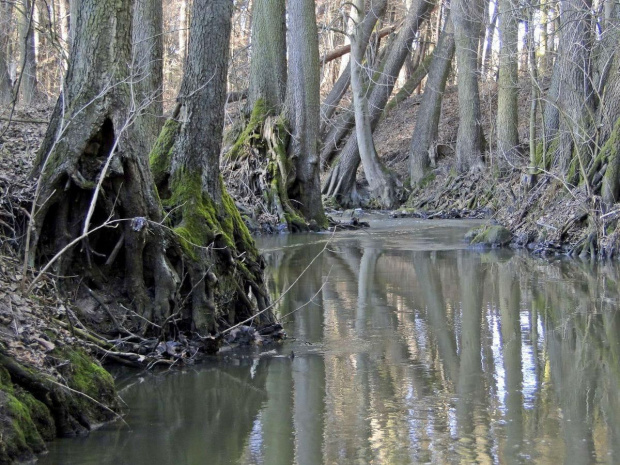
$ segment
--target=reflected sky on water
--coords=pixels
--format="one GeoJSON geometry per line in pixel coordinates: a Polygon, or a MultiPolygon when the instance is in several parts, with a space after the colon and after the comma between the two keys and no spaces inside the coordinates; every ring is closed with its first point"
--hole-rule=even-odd
{"type": "Polygon", "coordinates": [[[616,265],[564,260],[549,261],[505,250],[471,250],[461,240],[473,222],[388,220],[363,231],[264,238],[259,242],[268,262],[269,288],[291,339],[278,348],[264,347],[246,352],[234,359],[224,354],[197,366],[176,371],[120,377],[121,394],[129,408],[126,420],[130,428],[118,423],[107,425],[86,438],[55,441],[41,464],[289,464],[546,463],[553,464],[620,463],[620,319],[617,312],[620,268],[616,265]]]}

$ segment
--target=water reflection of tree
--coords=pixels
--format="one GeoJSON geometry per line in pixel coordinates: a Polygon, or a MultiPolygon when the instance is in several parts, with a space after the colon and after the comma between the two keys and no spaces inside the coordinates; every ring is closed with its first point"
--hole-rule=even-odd
{"type": "MultiPolygon", "coordinates": [[[[299,365],[300,369],[324,377],[318,388],[326,396],[309,398],[313,385],[294,378],[296,407],[307,397],[309,405],[325,404],[322,440],[316,432],[313,441],[322,443],[324,463],[353,462],[414,463],[431,460],[440,464],[447,461],[521,463],[531,460],[588,464],[595,457],[620,463],[615,444],[620,444],[620,362],[617,267],[544,261],[505,253],[468,251],[452,252],[423,252],[384,250],[380,241],[364,237],[331,246],[307,290],[289,299],[289,306],[299,305],[321,286],[329,270],[331,280],[320,292],[323,312],[304,311],[294,317],[295,329],[313,340],[324,338],[327,349],[322,370],[299,365]]],[[[298,269],[309,251],[297,253],[279,266],[283,275],[298,269]]]]}

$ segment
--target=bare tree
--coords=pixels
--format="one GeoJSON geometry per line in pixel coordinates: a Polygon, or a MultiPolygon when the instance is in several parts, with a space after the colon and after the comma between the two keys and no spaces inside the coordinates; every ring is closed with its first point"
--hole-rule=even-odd
{"type": "Polygon", "coordinates": [[[353,31],[350,36],[351,44],[351,85],[353,96],[356,136],[359,153],[372,196],[382,207],[391,208],[398,202],[398,182],[392,173],[387,171],[379,159],[374,143],[368,105],[368,100],[365,92],[366,86],[363,77],[363,69],[362,62],[366,49],[362,40],[363,16],[364,0],[357,0],[354,4],[353,25],[353,31]]]}
{"type": "MultiPolygon", "coordinates": [[[[411,45],[421,25],[428,17],[435,5],[434,1],[420,0],[410,6],[401,30],[391,47],[381,67],[381,72],[373,77],[374,84],[369,97],[369,107],[371,126],[373,130],[378,123],[394,87],[400,71],[411,49],[411,45]]],[[[358,149],[356,136],[351,136],[339,156],[338,162],[334,164],[323,186],[323,193],[333,198],[342,205],[360,205],[362,199],[356,189],[356,174],[360,161],[360,155],[358,149]]]]}
{"type": "Polygon", "coordinates": [[[497,141],[497,161],[501,172],[515,167],[519,153],[518,126],[518,65],[517,61],[518,41],[518,19],[516,15],[519,5],[513,0],[498,0],[500,44],[497,119],[496,129],[497,141]]]}
{"type": "Polygon", "coordinates": [[[410,176],[412,187],[423,179],[427,173],[431,163],[431,159],[435,157],[437,135],[442,101],[451,64],[453,59],[455,47],[453,26],[448,9],[446,14],[445,23],[437,45],[434,51],[422,100],[416,119],[416,124],[412,139],[409,155],[410,159],[410,176]]]}
{"type": "Polygon", "coordinates": [[[289,59],[286,116],[290,126],[291,136],[288,149],[288,156],[291,165],[289,170],[283,172],[288,186],[288,195],[296,204],[306,219],[316,221],[320,226],[326,223],[322,204],[319,174],[319,136],[320,114],[320,78],[318,41],[314,0],[289,0],[289,59]]]}
{"type": "Polygon", "coordinates": [[[35,97],[37,86],[37,70],[35,46],[35,36],[34,21],[35,5],[34,0],[20,0],[20,7],[21,13],[19,17],[20,56],[21,62],[21,73],[19,89],[20,100],[23,105],[30,105],[35,97]]]}
{"type": "Polygon", "coordinates": [[[455,31],[456,54],[458,69],[459,126],[458,130],[456,147],[457,165],[458,170],[462,172],[472,169],[481,169],[483,165],[482,157],[483,141],[477,70],[477,42],[480,20],[480,0],[452,0],[452,19],[455,31]]]}
{"type": "Polygon", "coordinates": [[[250,69],[250,80],[248,100],[248,107],[251,111],[259,100],[267,107],[272,114],[280,114],[285,99],[287,74],[286,45],[285,0],[255,0],[253,4],[251,52],[250,69]]]}
{"type": "Polygon", "coordinates": [[[0,2],[0,105],[9,103],[12,99],[12,85],[9,73],[8,64],[9,58],[8,54],[9,36],[11,28],[12,14],[12,4],[9,2],[0,2]]]}
{"type": "Polygon", "coordinates": [[[124,284],[116,290],[118,298],[130,296],[132,304],[145,320],[160,324],[175,311],[189,328],[203,332],[214,329],[225,316],[231,323],[252,315],[257,308],[266,309],[268,300],[262,279],[262,263],[252,240],[233,202],[224,189],[219,172],[219,160],[226,93],[232,0],[194,0],[189,50],[176,118],[167,122],[149,158],[160,188],[157,192],[141,132],[129,128],[152,101],[138,102],[133,92],[136,76],[133,72],[131,44],[132,4],[111,1],[78,0],[71,58],[64,91],[58,102],[37,161],[37,171],[40,175],[32,233],[31,249],[37,253],[34,258],[61,251],[55,266],[59,273],[71,270],[95,282],[103,276],[114,277],[124,284]],[[164,226],[162,203],[171,209],[164,226]],[[79,250],[71,246],[79,242],[84,246],[79,250]],[[184,293],[180,301],[176,297],[178,291],[184,293]]]}
{"type": "Polygon", "coordinates": [[[163,12],[161,0],[134,0],[132,38],[133,43],[132,58],[133,81],[132,86],[132,96],[141,108],[141,112],[136,118],[132,130],[138,131],[144,145],[148,151],[152,147],[160,132],[163,125],[163,102],[162,98],[163,90],[163,12]]]}

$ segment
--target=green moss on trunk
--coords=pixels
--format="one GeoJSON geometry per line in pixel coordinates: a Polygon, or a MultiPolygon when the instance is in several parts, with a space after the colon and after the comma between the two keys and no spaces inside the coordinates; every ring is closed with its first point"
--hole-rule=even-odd
{"type": "Polygon", "coordinates": [[[158,185],[169,175],[174,144],[180,128],[180,123],[174,119],[170,118],[166,122],[149,155],[149,162],[155,183],[158,185]]]}
{"type": "Polygon", "coordinates": [[[221,180],[222,204],[217,206],[208,193],[204,191],[200,174],[182,171],[176,175],[171,184],[171,198],[165,202],[172,207],[179,207],[181,218],[174,230],[180,239],[181,244],[188,255],[195,260],[200,260],[199,250],[210,245],[217,240],[233,251],[250,254],[252,260],[258,259],[258,251],[250,234],[233,200],[226,191],[221,180]]]}
{"type": "Polygon", "coordinates": [[[268,115],[268,109],[264,100],[261,99],[257,100],[251,113],[247,124],[226,156],[230,159],[233,160],[247,156],[246,150],[257,141],[261,139],[263,125],[268,115]]]}

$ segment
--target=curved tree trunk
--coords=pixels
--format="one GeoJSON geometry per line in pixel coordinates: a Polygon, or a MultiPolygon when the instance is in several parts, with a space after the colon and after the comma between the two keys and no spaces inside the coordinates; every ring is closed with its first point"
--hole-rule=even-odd
{"type": "Polygon", "coordinates": [[[457,168],[461,173],[472,169],[481,169],[483,165],[482,156],[483,140],[477,70],[477,41],[480,19],[480,0],[453,0],[451,17],[454,25],[455,34],[456,54],[458,70],[459,129],[458,127],[456,150],[457,168]]]}
{"type": "Polygon", "coordinates": [[[435,143],[437,138],[439,118],[440,118],[443,95],[454,54],[455,47],[453,23],[447,13],[444,28],[434,51],[422,100],[416,119],[416,124],[411,142],[411,147],[409,152],[411,185],[413,186],[422,180],[426,175],[431,164],[431,153],[434,158],[436,148],[435,143]]]}
{"type": "Polygon", "coordinates": [[[251,111],[259,100],[263,101],[270,113],[276,114],[280,112],[285,98],[287,74],[286,47],[285,0],[255,0],[253,4],[250,73],[250,79],[248,99],[248,107],[251,111]]]}
{"type": "Polygon", "coordinates": [[[334,113],[343,97],[346,93],[350,84],[350,62],[344,69],[332,89],[326,97],[321,105],[320,111],[321,115],[321,122],[320,133],[323,134],[334,113]]]}
{"type": "MultiPolygon", "coordinates": [[[[373,131],[378,123],[394,87],[400,71],[411,48],[412,43],[422,22],[426,19],[435,5],[434,1],[419,0],[416,4],[412,5],[408,13],[403,26],[385,61],[380,74],[377,78],[368,100],[371,126],[373,131]]],[[[338,159],[332,168],[323,187],[323,193],[333,198],[342,206],[358,205],[361,200],[356,190],[355,184],[356,172],[360,162],[356,136],[350,136],[338,159]]],[[[420,78],[420,82],[426,74],[426,69],[420,78]]]]}
{"type": "Polygon", "coordinates": [[[132,100],[135,106],[135,110],[139,113],[131,130],[137,132],[148,152],[152,147],[162,129],[163,123],[162,117],[163,113],[163,9],[161,0],[135,0],[134,4],[132,40],[133,44],[132,69],[132,100]]]}
{"type": "Polygon", "coordinates": [[[516,16],[515,6],[512,0],[498,0],[499,15],[500,51],[499,59],[498,104],[496,125],[497,143],[497,158],[498,166],[502,172],[515,168],[519,154],[518,125],[518,64],[517,60],[518,44],[518,20],[516,16]]]}
{"type": "MultiPolygon", "coordinates": [[[[322,139],[322,145],[320,157],[322,166],[328,165],[342,140],[343,140],[354,126],[355,118],[355,114],[352,108],[345,109],[332,121],[325,125],[329,129],[322,139]]],[[[378,0],[371,3],[371,8],[367,13],[364,19],[359,40],[360,46],[367,47],[370,41],[373,30],[377,22],[385,13],[387,6],[387,0],[378,0]]],[[[325,103],[329,105],[333,114],[335,106],[345,93],[350,82],[350,63],[348,64],[346,73],[341,76],[342,81],[339,80],[334,89],[327,97],[325,103]],[[332,95],[339,84],[343,88],[339,89],[342,94],[336,101],[336,95],[332,95]],[[330,99],[333,99],[333,104],[330,99]]],[[[323,128],[322,134],[326,128],[323,128]]]]}
{"type": "Polygon", "coordinates": [[[373,130],[370,119],[367,97],[365,91],[366,86],[364,82],[362,63],[366,48],[362,42],[362,22],[363,0],[357,0],[355,4],[356,14],[353,15],[355,27],[351,39],[351,83],[355,115],[356,136],[359,153],[372,196],[383,208],[392,208],[398,201],[398,185],[394,175],[387,171],[383,166],[376,151],[372,134],[373,130]]]}
{"type": "Polygon", "coordinates": [[[319,175],[320,78],[319,61],[318,35],[315,12],[315,2],[311,0],[290,0],[289,5],[289,63],[286,116],[290,126],[291,137],[289,142],[288,155],[291,165],[292,172],[282,173],[285,178],[289,197],[307,220],[314,220],[320,225],[326,225],[322,202],[319,175]]]}

